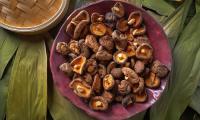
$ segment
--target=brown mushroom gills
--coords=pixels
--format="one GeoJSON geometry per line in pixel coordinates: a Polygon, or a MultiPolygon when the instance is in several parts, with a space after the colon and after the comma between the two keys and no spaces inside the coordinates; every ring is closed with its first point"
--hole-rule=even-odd
{"type": "Polygon", "coordinates": [[[145,90],[140,94],[134,94],[135,98],[135,102],[141,103],[147,101],[148,97],[146,90],[145,90]]]}
{"type": "Polygon", "coordinates": [[[149,44],[145,43],[142,44],[142,45],[137,48],[136,53],[136,57],[139,59],[150,59],[151,58],[153,54],[153,50],[151,46],[149,44]]]}
{"type": "Polygon", "coordinates": [[[113,76],[110,74],[109,74],[105,76],[103,80],[103,86],[105,90],[108,90],[112,89],[115,83],[113,76]]]}
{"type": "Polygon", "coordinates": [[[69,84],[70,88],[74,89],[74,93],[78,95],[80,97],[85,98],[89,98],[91,95],[91,90],[92,92],[91,87],[92,86],[90,86],[80,79],[76,78],[78,79],[73,80],[70,84],[70,86],[69,84]]]}
{"type": "Polygon", "coordinates": [[[106,27],[103,23],[93,23],[90,25],[90,29],[91,33],[97,36],[103,36],[106,32],[107,28],[106,27]]]}
{"type": "Polygon", "coordinates": [[[129,25],[133,25],[133,27],[137,27],[141,25],[142,21],[142,15],[140,11],[135,11],[131,13],[130,14],[128,20],[129,25]]]}
{"type": "Polygon", "coordinates": [[[73,71],[79,74],[82,74],[84,66],[86,62],[86,57],[82,56],[78,56],[80,57],[75,58],[70,64],[72,68],[73,71]]]}
{"type": "Polygon", "coordinates": [[[118,51],[114,54],[113,58],[114,56],[114,61],[119,64],[123,64],[127,61],[128,57],[126,53],[122,51],[118,51]]]}
{"type": "Polygon", "coordinates": [[[151,72],[149,76],[145,81],[145,85],[150,88],[158,88],[160,85],[160,80],[155,73],[151,72]]]}
{"type": "Polygon", "coordinates": [[[89,105],[91,109],[96,110],[103,111],[107,109],[108,109],[108,102],[101,96],[95,96],[97,97],[93,97],[90,101],[89,105]]]}

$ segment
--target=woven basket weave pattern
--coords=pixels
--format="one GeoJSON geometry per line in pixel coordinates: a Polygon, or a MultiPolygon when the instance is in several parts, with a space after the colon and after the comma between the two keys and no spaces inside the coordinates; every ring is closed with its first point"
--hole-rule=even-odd
{"type": "Polygon", "coordinates": [[[12,26],[21,27],[29,27],[38,25],[46,21],[56,13],[59,8],[60,4],[61,4],[61,0],[0,0],[0,22],[4,24],[7,24],[12,26]]]}

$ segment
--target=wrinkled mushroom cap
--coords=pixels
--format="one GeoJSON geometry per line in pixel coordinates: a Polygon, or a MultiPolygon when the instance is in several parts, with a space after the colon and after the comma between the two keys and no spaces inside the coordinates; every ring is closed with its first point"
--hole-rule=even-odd
{"type": "Polygon", "coordinates": [[[101,79],[97,73],[94,77],[94,80],[92,86],[92,90],[97,93],[100,93],[101,91],[102,86],[101,81],[101,79]]]}
{"type": "Polygon", "coordinates": [[[106,33],[106,29],[107,29],[105,25],[104,24],[104,23],[97,22],[99,23],[95,22],[97,23],[93,23],[90,25],[90,29],[91,33],[97,36],[102,36],[106,33]]]}
{"type": "Polygon", "coordinates": [[[145,79],[145,85],[150,88],[158,88],[159,87],[161,82],[160,81],[160,80],[155,73],[151,72],[148,77],[149,78],[145,79]]]}
{"type": "Polygon", "coordinates": [[[75,94],[79,96],[80,97],[85,98],[89,98],[91,95],[91,90],[92,92],[91,86],[90,86],[86,83],[80,79],[78,78],[76,79],[74,79],[69,85],[69,87],[73,89],[75,94]]]}
{"type": "Polygon", "coordinates": [[[137,48],[136,53],[136,57],[139,59],[150,59],[152,57],[153,53],[153,48],[149,45],[151,44],[144,43],[142,44],[137,48]]]}
{"type": "Polygon", "coordinates": [[[83,10],[78,13],[80,14],[77,14],[67,26],[66,31],[67,33],[75,39],[78,39],[79,38],[81,33],[90,21],[90,18],[88,12],[84,10],[83,10]]]}
{"type": "Polygon", "coordinates": [[[58,42],[60,43],[57,43],[56,47],[56,51],[61,54],[63,55],[67,55],[70,51],[68,46],[67,43],[63,42],[58,42]]]}
{"type": "Polygon", "coordinates": [[[96,54],[96,59],[102,61],[107,61],[112,60],[113,57],[112,54],[111,54],[101,46],[100,45],[98,52],[96,54]]]}
{"type": "Polygon", "coordinates": [[[113,14],[114,13],[117,17],[119,17],[120,18],[124,16],[125,14],[124,5],[123,7],[122,3],[118,2],[116,3],[115,4],[111,9],[113,14]]]}
{"type": "Polygon", "coordinates": [[[157,75],[158,77],[162,78],[166,76],[167,76],[168,72],[169,72],[168,68],[164,65],[159,62],[161,61],[155,60],[152,65],[151,70],[151,71],[157,75]]]}
{"type": "Polygon", "coordinates": [[[73,76],[73,71],[70,64],[68,63],[64,63],[60,65],[59,68],[59,69],[65,73],[70,77],[73,76]]]}
{"type": "Polygon", "coordinates": [[[92,98],[91,99],[89,105],[91,109],[100,111],[104,111],[108,109],[108,103],[104,97],[100,96],[96,96],[92,98]]]}
{"type": "Polygon", "coordinates": [[[123,67],[122,70],[122,72],[126,77],[131,78],[138,78],[138,76],[136,72],[132,69],[127,67],[123,67]]]}
{"type": "Polygon", "coordinates": [[[113,61],[112,61],[108,64],[107,68],[107,72],[108,74],[112,72],[110,71],[118,65],[113,61]]]}
{"type": "Polygon", "coordinates": [[[145,68],[145,63],[139,60],[137,60],[134,66],[134,68],[135,72],[139,74],[143,72],[145,68]]]}
{"type": "Polygon", "coordinates": [[[86,57],[82,56],[78,56],[80,57],[77,57],[73,60],[72,60],[70,64],[72,68],[73,71],[79,74],[82,74],[83,73],[83,69],[85,65],[86,61],[86,57]]]}
{"type": "Polygon", "coordinates": [[[130,14],[128,19],[128,23],[129,25],[133,25],[133,27],[137,27],[141,25],[142,21],[142,13],[139,11],[135,11],[131,13],[130,14]]]}
{"type": "Polygon", "coordinates": [[[92,75],[94,75],[97,71],[97,67],[98,67],[97,63],[95,59],[89,59],[87,61],[86,60],[85,71],[91,74],[92,75]]]}
{"type": "Polygon", "coordinates": [[[104,78],[104,77],[106,74],[107,73],[106,68],[104,65],[100,64],[98,66],[98,73],[100,77],[100,78],[104,78]]]}
{"type": "Polygon", "coordinates": [[[104,15],[100,15],[102,14],[95,12],[93,13],[92,13],[91,17],[91,21],[92,23],[99,22],[103,22],[104,20],[104,15]]]}
{"type": "Polygon", "coordinates": [[[111,71],[111,75],[115,78],[121,78],[123,76],[122,69],[120,68],[113,68],[111,71]]]}
{"type": "Polygon", "coordinates": [[[130,93],[131,91],[131,84],[126,80],[122,80],[118,86],[118,91],[121,95],[125,95],[130,93]]]}
{"type": "Polygon", "coordinates": [[[109,90],[113,88],[115,84],[115,81],[112,75],[110,74],[108,74],[104,77],[103,82],[103,86],[105,90],[109,90]]]}
{"type": "Polygon", "coordinates": [[[69,43],[69,48],[72,53],[76,54],[80,54],[80,47],[78,41],[74,40],[71,40],[69,43]]]}
{"type": "Polygon", "coordinates": [[[119,64],[123,64],[127,61],[128,57],[127,53],[123,51],[118,51],[114,53],[113,58],[115,62],[119,64]]]}
{"type": "Polygon", "coordinates": [[[96,53],[98,50],[100,45],[99,44],[97,41],[95,36],[93,35],[87,35],[85,39],[85,45],[92,49],[92,51],[96,53]]]}
{"type": "Polygon", "coordinates": [[[100,45],[102,46],[108,50],[112,50],[114,47],[114,45],[112,37],[108,35],[104,35],[106,36],[101,37],[99,40],[100,45]]]}

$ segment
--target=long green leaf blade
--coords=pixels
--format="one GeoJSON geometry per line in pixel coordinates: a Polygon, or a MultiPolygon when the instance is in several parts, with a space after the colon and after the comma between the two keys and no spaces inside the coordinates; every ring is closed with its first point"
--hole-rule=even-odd
{"type": "Polygon", "coordinates": [[[1,104],[0,111],[0,120],[4,120],[6,111],[6,106],[8,91],[8,86],[10,78],[12,68],[12,64],[13,63],[9,64],[6,68],[4,75],[0,81],[0,106],[1,104]]]}
{"type": "Polygon", "coordinates": [[[19,39],[12,33],[10,33],[4,30],[0,29],[0,42],[1,40],[0,44],[1,48],[0,46],[0,79],[2,78],[4,71],[7,65],[12,57],[16,51],[19,45],[19,39]]]}
{"type": "MultiPolygon", "coordinates": [[[[45,42],[42,40],[38,41],[34,40],[35,41],[30,40],[21,40],[20,45],[16,54],[15,60],[13,64],[13,67],[9,84],[8,94],[7,109],[7,120],[45,120],[46,118],[47,102],[47,58],[46,53],[45,42]]],[[[39,38],[33,37],[33,39],[37,39],[39,38]]]]}
{"type": "Polygon", "coordinates": [[[151,120],[175,120],[179,119],[179,118],[189,103],[192,95],[197,87],[199,79],[200,79],[200,72],[199,68],[200,60],[199,62],[200,56],[200,48],[199,50],[200,42],[199,37],[200,31],[197,29],[200,28],[200,14],[196,14],[187,26],[182,33],[176,46],[173,53],[174,61],[174,66],[169,87],[165,92],[158,102],[151,109],[151,120]]]}

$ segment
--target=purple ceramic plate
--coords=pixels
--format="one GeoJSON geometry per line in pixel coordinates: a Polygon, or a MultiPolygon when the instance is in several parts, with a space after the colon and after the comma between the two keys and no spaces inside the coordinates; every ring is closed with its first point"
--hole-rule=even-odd
{"type": "MultiPolygon", "coordinates": [[[[109,11],[111,7],[115,4],[115,2],[120,0],[114,0],[112,1],[98,1],[96,2],[83,7],[76,10],[70,15],[61,28],[54,42],[52,49],[51,48],[50,63],[51,69],[55,85],[59,90],[61,94],[69,100],[76,106],[84,111],[89,115],[92,117],[99,119],[106,120],[117,120],[126,119],[131,117],[147,109],[151,106],[157,101],[164,90],[169,77],[165,77],[167,78],[161,80],[161,84],[160,88],[155,90],[151,89],[147,89],[148,93],[148,101],[144,103],[137,103],[126,108],[124,107],[120,104],[115,104],[106,111],[104,112],[94,111],[90,109],[86,103],[85,103],[76,95],[73,92],[68,86],[71,80],[62,72],[59,69],[59,65],[60,65],[65,62],[65,60],[63,56],[57,53],[56,52],[55,48],[57,43],[63,41],[68,42],[71,38],[66,34],[65,30],[67,25],[75,15],[84,9],[85,10],[89,12],[89,14],[93,13],[94,12],[98,12],[102,14],[104,14],[109,11]]],[[[170,71],[171,67],[171,61],[172,61],[170,48],[168,43],[167,38],[161,26],[146,12],[142,9],[135,6],[127,2],[125,2],[121,1],[125,8],[126,14],[130,14],[133,11],[138,10],[142,12],[144,20],[144,22],[147,28],[147,34],[151,43],[151,44],[154,49],[154,58],[159,60],[169,68],[170,71]]]]}

